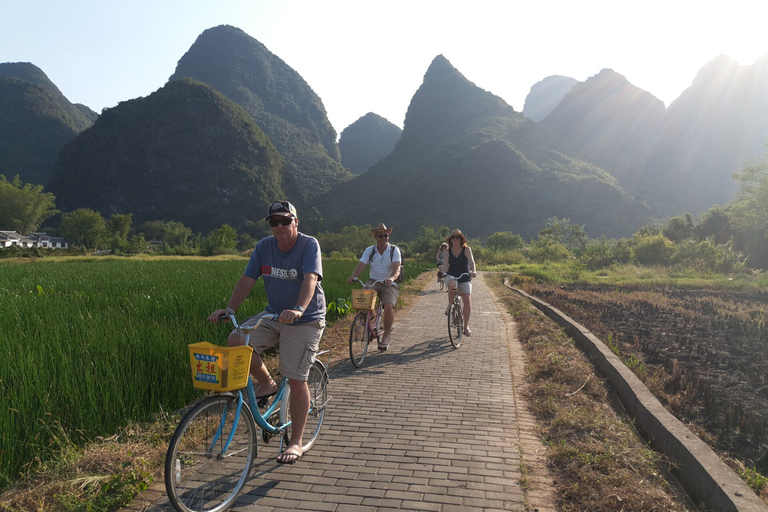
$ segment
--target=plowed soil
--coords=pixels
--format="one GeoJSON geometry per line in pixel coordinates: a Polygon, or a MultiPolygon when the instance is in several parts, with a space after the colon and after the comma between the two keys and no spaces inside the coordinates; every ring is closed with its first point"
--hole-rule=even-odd
{"type": "Polygon", "coordinates": [[[750,466],[756,466],[764,475],[768,474],[768,292],[620,288],[604,286],[535,286],[526,288],[530,293],[546,301],[589,329],[603,341],[618,348],[624,360],[644,370],[646,382],[668,409],[723,455],[735,458],[750,466]]]}

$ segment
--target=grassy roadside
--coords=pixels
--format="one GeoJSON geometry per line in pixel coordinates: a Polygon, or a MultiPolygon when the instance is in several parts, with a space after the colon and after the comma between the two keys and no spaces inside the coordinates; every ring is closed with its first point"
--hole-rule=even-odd
{"type": "MultiPolygon", "coordinates": [[[[148,488],[154,482],[162,482],[165,453],[171,437],[181,418],[181,414],[165,412],[157,415],[151,422],[129,424],[119,433],[81,447],[69,443],[63,433],[58,440],[61,454],[54,460],[40,466],[40,470],[28,476],[0,495],[0,512],[104,512],[118,510],[131,504],[137,495],[148,488]]],[[[351,316],[347,316],[328,326],[324,334],[320,350],[331,349],[334,362],[348,358],[348,338],[351,316]]],[[[429,279],[434,279],[434,273],[425,273],[403,286],[396,315],[400,314],[411,305],[429,279]]],[[[273,359],[265,361],[272,371],[276,370],[277,360],[273,359]]]]}
{"type": "Polygon", "coordinates": [[[649,448],[635,430],[630,419],[612,407],[612,394],[602,379],[596,375],[590,362],[559,327],[531,306],[529,302],[502,284],[503,274],[497,274],[498,278],[488,276],[486,280],[517,322],[519,339],[526,353],[526,376],[529,383],[525,397],[539,425],[541,437],[548,448],[547,461],[556,485],[555,491],[558,509],[565,511],[637,511],[660,510],[673,511],[696,510],[671,478],[667,459],[649,448]]]}

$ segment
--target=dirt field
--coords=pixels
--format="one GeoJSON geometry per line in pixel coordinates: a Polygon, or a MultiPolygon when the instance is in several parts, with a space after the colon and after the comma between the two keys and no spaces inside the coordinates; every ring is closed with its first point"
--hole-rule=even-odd
{"type": "Polygon", "coordinates": [[[646,383],[672,412],[724,456],[738,459],[748,466],[755,466],[764,475],[768,475],[768,292],[647,289],[622,289],[604,286],[562,286],[550,287],[537,285],[526,288],[530,293],[548,302],[588,328],[603,341],[618,348],[628,366],[639,367],[646,383]]]}

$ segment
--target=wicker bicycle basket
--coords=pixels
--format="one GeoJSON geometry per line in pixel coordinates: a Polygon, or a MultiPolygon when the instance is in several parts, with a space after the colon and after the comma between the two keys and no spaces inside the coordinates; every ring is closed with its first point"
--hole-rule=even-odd
{"type": "Polygon", "coordinates": [[[358,310],[374,310],[376,306],[378,297],[375,290],[367,289],[355,289],[351,291],[351,308],[358,310]]]}

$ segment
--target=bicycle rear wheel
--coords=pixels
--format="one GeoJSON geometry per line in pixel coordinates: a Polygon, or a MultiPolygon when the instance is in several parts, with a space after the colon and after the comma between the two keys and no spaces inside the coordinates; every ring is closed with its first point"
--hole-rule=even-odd
{"type": "Polygon", "coordinates": [[[463,318],[462,309],[460,305],[456,303],[451,303],[448,319],[448,328],[450,341],[455,348],[459,348],[461,344],[463,333],[463,318]]]}
{"type": "Polygon", "coordinates": [[[361,312],[356,315],[351,326],[349,338],[349,347],[350,359],[355,367],[360,367],[365,359],[367,352],[369,340],[369,333],[367,332],[366,325],[367,313],[361,312]]]}
{"type": "Polygon", "coordinates": [[[235,501],[249,474],[256,451],[256,428],[249,408],[244,402],[236,424],[237,396],[221,394],[209,397],[198,404],[186,414],[174,433],[167,452],[165,464],[165,482],[167,494],[173,507],[179,512],[215,512],[224,510],[235,501]],[[226,445],[231,432],[232,440],[226,445]]]}
{"type": "MultiPolygon", "coordinates": [[[[323,424],[328,399],[327,395],[328,375],[323,364],[316,360],[311,367],[307,382],[310,394],[310,408],[304,432],[303,439],[302,453],[306,452],[314,445],[323,424]]],[[[280,424],[286,424],[291,421],[290,406],[290,387],[286,387],[285,393],[280,408],[280,424]]],[[[284,436],[284,441],[287,446],[291,432],[290,426],[285,429],[284,436]]]]}

